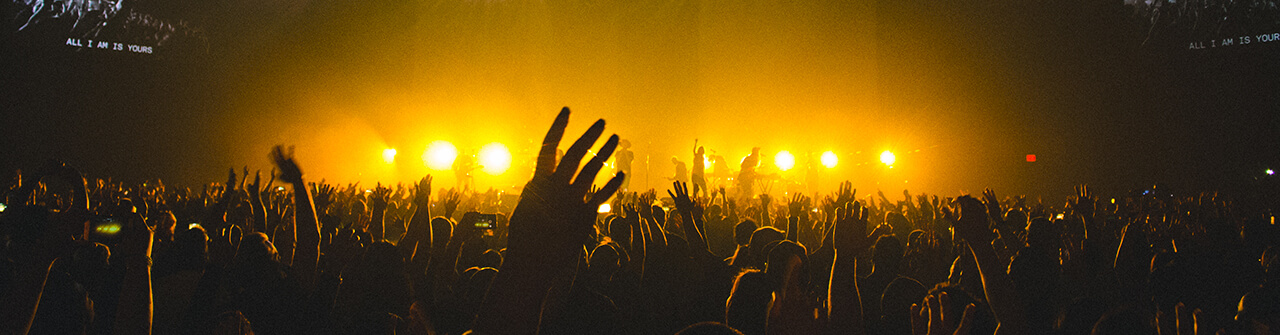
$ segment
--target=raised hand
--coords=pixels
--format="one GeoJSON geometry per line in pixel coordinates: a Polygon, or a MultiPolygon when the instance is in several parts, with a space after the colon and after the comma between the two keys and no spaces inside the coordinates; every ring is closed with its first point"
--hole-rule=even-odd
{"type": "Polygon", "coordinates": [[[224,184],[226,188],[225,192],[229,192],[235,189],[237,177],[234,168],[228,168],[228,177],[226,183],[224,184]]]}
{"type": "Polygon", "coordinates": [[[373,191],[370,195],[370,199],[372,214],[369,230],[372,236],[374,241],[380,241],[384,239],[385,225],[385,216],[387,207],[390,200],[391,189],[383,187],[379,182],[373,191]]]}
{"type": "Polygon", "coordinates": [[[943,292],[938,295],[929,295],[919,304],[914,304],[910,307],[911,327],[913,335],[967,335],[976,311],[975,305],[971,303],[966,306],[961,316],[952,307],[947,293],[943,292]]]}
{"type": "Polygon", "coordinates": [[[806,196],[796,193],[788,202],[788,216],[793,217],[798,217],[807,214],[805,211],[806,203],[808,202],[808,198],[806,196]]]}
{"type": "Polygon", "coordinates": [[[1087,185],[1079,185],[1076,189],[1076,196],[1072,204],[1072,208],[1077,214],[1086,219],[1092,219],[1095,211],[1096,202],[1094,200],[1090,191],[1089,190],[1087,185]]]}
{"type": "Polygon", "coordinates": [[[701,230],[702,216],[701,218],[702,211],[699,205],[691,200],[687,183],[677,181],[673,183],[674,192],[669,190],[668,193],[674,201],[678,210],[682,213],[684,220],[681,225],[688,241],[691,251],[701,252],[709,249],[708,245],[705,239],[705,234],[701,230]]]}
{"type": "Polygon", "coordinates": [[[954,231],[956,236],[969,242],[973,248],[984,247],[989,247],[989,244],[994,238],[988,222],[987,214],[982,203],[976,199],[966,195],[954,200],[955,205],[959,206],[959,219],[955,222],[954,231]]]}
{"type": "Polygon", "coordinates": [[[385,210],[390,200],[391,189],[384,187],[378,182],[370,195],[370,204],[374,211],[385,210]]]}
{"type": "Polygon", "coordinates": [[[640,217],[651,222],[655,220],[654,213],[652,210],[652,205],[656,196],[654,190],[651,189],[639,195],[638,201],[637,205],[639,209],[639,213],[640,217]]]}
{"type": "Polygon", "coordinates": [[[597,174],[618,145],[618,135],[610,136],[598,153],[579,169],[582,159],[604,130],[605,120],[596,121],[565,153],[557,165],[555,153],[569,120],[570,112],[566,106],[557,116],[545,138],[538,156],[534,177],[527,183],[511,216],[509,226],[508,254],[485,299],[484,305],[475,322],[477,334],[536,334],[541,306],[547,291],[557,280],[573,273],[586,244],[593,243],[591,236],[597,208],[614,194],[623,181],[624,173],[618,173],[588,200],[584,198],[597,174]]]}
{"type": "Polygon", "coordinates": [[[260,170],[255,172],[254,181],[251,183],[246,185],[246,190],[248,193],[254,222],[251,228],[249,229],[257,231],[264,231],[267,225],[266,220],[266,211],[262,199],[261,184],[260,186],[261,176],[260,170]]]}
{"type": "MultiPolygon", "coordinates": [[[[252,198],[255,194],[260,194],[261,188],[260,182],[261,176],[259,169],[255,174],[253,182],[245,185],[245,189],[249,194],[252,198]]],[[[246,169],[245,179],[247,180],[247,171],[246,169]]]]}
{"type": "Polygon", "coordinates": [[[448,218],[452,218],[456,210],[461,202],[460,198],[462,193],[453,189],[451,189],[445,193],[442,200],[443,206],[445,211],[444,216],[448,218]]]}
{"type": "Polygon", "coordinates": [[[838,190],[835,195],[836,195],[835,201],[837,206],[843,207],[854,200],[856,195],[856,189],[852,189],[852,182],[847,181],[840,183],[838,190]]]}
{"type": "Polygon", "coordinates": [[[413,205],[425,207],[428,206],[432,189],[431,182],[432,184],[432,176],[428,175],[422,178],[419,182],[414,185],[413,205]]]}
{"type": "Polygon", "coordinates": [[[983,191],[983,198],[989,218],[994,222],[1003,222],[1003,212],[1000,206],[999,200],[994,191],[988,188],[983,191]]]}
{"type": "Polygon", "coordinates": [[[875,235],[867,235],[867,228],[868,222],[867,217],[870,211],[863,207],[860,203],[855,201],[854,203],[836,209],[836,225],[833,229],[834,238],[833,245],[837,251],[843,254],[853,255],[871,246],[874,242],[872,239],[875,235]]]}
{"type": "Polygon", "coordinates": [[[240,181],[240,189],[245,189],[245,185],[247,181],[249,172],[248,165],[244,166],[242,171],[243,171],[242,175],[243,177],[240,181]]]}
{"type": "Polygon", "coordinates": [[[314,205],[315,203],[317,213],[326,213],[333,202],[335,191],[334,187],[332,185],[328,184],[322,179],[320,183],[316,184],[312,184],[314,189],[314,205]]]}
{"type": "MultiPolygon", "coordinates": [[[[294,147],[290,146],[287,154],[281,146],[275,146],[271,152],[270,157],[279,170],[279,179],[285,182],[297,184],[301,184],[303,173],[293,159],[294,153],[294,147]]],[[[231,171],[232,175],[231,178],[234,178],[234,171],[231,171]]]]}

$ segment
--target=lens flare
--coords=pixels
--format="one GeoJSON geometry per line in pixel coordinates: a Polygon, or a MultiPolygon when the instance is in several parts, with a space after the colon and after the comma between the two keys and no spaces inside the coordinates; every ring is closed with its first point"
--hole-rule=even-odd
{"type": "Polygon", "coordinates": [[[828,168],[834,168],[838,164],[839,160],[837,156],[834,152],[830,151],[826,151],[821,155],[820,160],[822,165],[828,168]]]}
{"type": "Polygon", "coordinates": [[[487,173],[494,175],[498,175],[504,173],[510,166],[512,157],[506,146],[498,142],[494,142],[482,147],[478,154],[478,163],[483,166],[483,170],[487,173]]]}
{"type": "Polygon", "coordinates": [[[458,154],[456,147],[452,143],[445,141],[435,141],[430,144],[423,155],[423,160],[426,166],[433,170],[442,171],[450,170],[458,154]]]}
{"type": "Polygon", "coordinates": [[[784,150],[777,153],[774,160],[775,164],[780,170],[785,171],[789,170],[794,167],[795,159],[793,155],[787,151],[784,150]]]}
{"type": "Polygon", "coordinates": [[[891,167],[896,161],[896,157],[891,151],[887,151],[882,152],[880,156],[880,161],[885,164],[891,167]]]}
{"type": "Polygon", "coordinates": [[[390,164],[394,162],[396,154],[397,154],[397,150],[392,148],[388,148],[383,150],[382,157],[385,163],[390,164]]]}

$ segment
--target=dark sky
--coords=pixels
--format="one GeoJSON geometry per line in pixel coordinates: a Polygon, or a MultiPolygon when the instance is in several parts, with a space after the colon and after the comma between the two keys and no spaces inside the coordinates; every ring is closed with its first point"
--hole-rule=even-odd
{"type": "MultiPolygon", "coordinates": [[[[331,180],[403,181],[428,172],[414,161],[431,140],[449,140],[465,151],[495,140],[507,144],[518,161],[525,158],[561,105],[575,110],[570,133],[583,131],[593,118],[607,118],[610,130],[634,141],[639,158],[650,154],[651,172],[636,176],[655,186],[670,171],[669,156],[686,157],[694,139],[735,162],[757,145],[769,155],[785,149],[799,156],[831,150],[841,154],[841,165],[823,176],[827,182],[850,178],[861,189],[979,192],[986,185],[1001,191],[1062,197],[1073,184],[1089,183],[1106,192],[1119,192],[1160,182],[1183,188],[1243,189],[1280,156],[1277,86],[1280,41],[1201,50],[1188,49],[1190,41],[1280,30],[1280,25],[1227,29],[1211,34],[1178,31],[1151,38],[1132,8],[1110,1],[658,1],[624,4],[606,1],[381,1],[226,3],[197,15],[208,34],[208,52],[186,51],[143,56],[69,49],[57,38],[9,30],[4,37],[0,169],[30,168],[47,158],[59,157],[82,167],[89,175],[138,180],[157,177],[189,184],[221,180],[228,165],[267,169],[266,150],[275,143],[295,144],[309,174],[331,180]],[[385,146],[399,149],[402,157],[395,167],[384,166],[377,156],[385,146]],[[875,160],[884,149],[898,153],[899,163],[889,170],[875,160]],[[1023,161],[1026,154],[1037,154],[1036,164],[1023,161]]],[[[493,185],[514,184],[522,170],[517,162],[507,177],[487,180],[493,185]]]]}

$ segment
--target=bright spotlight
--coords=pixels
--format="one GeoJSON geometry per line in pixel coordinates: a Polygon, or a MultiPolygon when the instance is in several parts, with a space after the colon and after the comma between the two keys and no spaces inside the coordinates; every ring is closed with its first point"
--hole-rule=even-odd
{"type": "Polygon", "coordinates": [[[839,160],[837,156],[834,152],[830,151],[826,151],[821,155],[820,160],[822,165],[828,168],[833,168],[837,165],[839,160]]]}
{"type": "Polygon", "coordinates": [[[600,205],[597,212],[600,213],[607,213],[611,212],[611,205],[607,203],[605,203],[600,205]]]}
{"type": "Polygon", "coordinates": [[[456,147],[452,144],[446,141],[435,141],[430,144],[423,155],[423,160],[426,166],[434,170],[443,171],[450,170],[458,154],[456,147]]]}
{"type": "Polygon", "coordinates": [[[392,164],[394,161],[395,157],[397,153],[397,150],[392,148],[387,148],[389,149],[384,149],[382,155],[384,162],[388,164],[392,164]]]}
{"type": "Polygon", "coordinates": [[[784,150],[777,153],[774,160],[777,167],[782,171],[786,171],[794,167],[795,159],[793,155],[787,151],[784,150]]]}
{"type": "Polygon", "coordinates": [[[704,155],[703,158],[703,167],[704,171],[708,170],[712,167],[713,163],[715,162],[709,159],[709,155],[704,155]]]}
{"type": "Polygon", "coordinates": [[[895,163],[896,159],[896,157],[892,152],[885,150],[880,156],[880,158],[881,162],[887,165],[891,166],[895,163]]]}
{"type": "Polygon", "coordinates": [[[478,163],[483,166],[483,170],[487,173],[494,175],[502,174],[509,168],[512,157],[506,146],[500,143],[494,142],[482,147],[478,154],[478,163]]]}

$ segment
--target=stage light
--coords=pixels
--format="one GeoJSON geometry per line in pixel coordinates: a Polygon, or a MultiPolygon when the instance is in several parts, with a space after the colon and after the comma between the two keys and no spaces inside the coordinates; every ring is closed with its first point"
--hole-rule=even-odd
{"type": "Polygon", "coordinates": [[[383,150],[382,156],[385,163],[390,164],[394,162],[395,157],[397,153],[397,150],[392,148],[388,148],[388,149],[383,150]]]}
{"type": "Polygon", "coordinates": [[[785,171],[789,170],[794,166],[795,160],[794,156],[786,150],[784,150],[777,153],[774,160],[775,164],[780,170],[785,171]]]}
{"type": "Polygon", "coordinates": [[[1037,158],[1035,154],[1029,154],[1027,155],[1026,156],[1026,161],[1029,162],[1036,162],[1037,158]]]}
{"type": "Polygon", "coordinates": [[[880,156],[880,161],[885,164],[891,167],[896,161],[896,157],[891,151],[887,151],[882,152],[880,156]]]}
{"type": "Polygon", "coordinates": [[[1268,175],[1273,175],[1276,173],[1271,169],[1266,169],[1265,172],[1268,175]]]}
{"type": "Polygon", "coordinates": [[[598,213],[607,213],[611,212],[611,205],[607,203],[605,203],[600,205],[598,209],[598,213]]]}
{"type": "Polygon", "coordinates": [[[822,165],[828,168],[833,168],[837,165],[839,160],[837,156],[834,152],[830,151],[826,151],[821,155],[820,160],[822,165]]]}
{"type": "Polygon", "coordinates": [[[703,158],[703,167],[704,171],[705,171],[709,170],[712,166],[714,162],[715,161],[713,161],[709,159],[709,155],[704,155],[703,158]]]}
{"type": "Polygon", "coordinates": [[[422,158],[426,166],[434,170],[443,171],[450,170],[458,154],[456,147],[452,144],[446,141],[435,141],[430,144],[424,153],[422,158]]]}
{"type": "Polygon", "coordinates": [[[494,142],[482,147],[478,154],[478,164],[482,165],[485,172],[494,175],[503,174],[510,166],[512,157],[506,146],[500,143],[494,142]]]}

